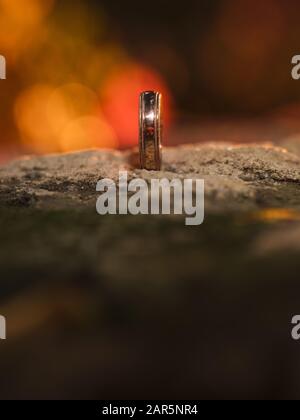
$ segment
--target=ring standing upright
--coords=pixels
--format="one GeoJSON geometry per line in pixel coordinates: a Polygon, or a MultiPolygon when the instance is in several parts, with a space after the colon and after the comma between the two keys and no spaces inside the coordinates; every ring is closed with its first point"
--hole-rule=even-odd
{"type": "Polygon", "coordinates": [[[139,135],[140,161],[142,169],[157,171],[161,170],[162,152],[162,95],[157,92],[147,91],[140,94],[139,113],[140,126],[139,135]]]}

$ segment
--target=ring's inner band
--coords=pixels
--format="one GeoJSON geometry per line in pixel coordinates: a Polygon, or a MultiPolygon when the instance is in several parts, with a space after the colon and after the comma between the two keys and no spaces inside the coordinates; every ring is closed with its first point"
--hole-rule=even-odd
{"type": "Polygon", "coordinates": [[[154,92],[146,92],[141,94],[140,103],[140,141],[141,167],[148,170],[160,170],[161,162],[161,94],[154,92]]]}

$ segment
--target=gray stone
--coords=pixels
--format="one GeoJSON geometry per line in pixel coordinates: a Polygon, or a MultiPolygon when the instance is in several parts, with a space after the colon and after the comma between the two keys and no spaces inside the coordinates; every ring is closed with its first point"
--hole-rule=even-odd
{"type": "Polygon", "coordinates": [[[174,178],[200,178],[205,180],[206,200],[206,210],[219,212],[248,210],[263,206],[287,206],[298,207],[300,203],[300,158],[284,149],[270,145],[197,144],[173,148],[165,148],[163,156],[164,162],[162,172],[150,172],[138,170],[137,151],[87,151],[75,153],[37,157],[26,157],[12,162],[0,168],[0,205],[19,206],[34,208],[48,208],[91,207],[95,205],[97,195],[95,190],[97,181],[107,177],[117,181],[119,170],[128,170],[129,179],[141,177],[149,181],[154,177],[173,179],[174,178]]]}

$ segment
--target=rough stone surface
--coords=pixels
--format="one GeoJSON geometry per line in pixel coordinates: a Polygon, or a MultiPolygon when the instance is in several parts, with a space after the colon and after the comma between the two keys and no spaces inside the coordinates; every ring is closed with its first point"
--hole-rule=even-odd
{"type": "Polygon", "coordinates": [[[0,204],[5,205],[39,208],[67,208],[71,206],[94,206],[97,195],[95,189],[97,181],[107,177],[118,181],[119,170],[128,170],[129,179],[141,177],[149,181],[152,177],[167,178],[204,178],[206,185],[206,209],[221,212],[228,210],[248,210],[263,206],[287,206],[298,207],[300,203],[300,158],[284,149],[268,145],[244,145],[236,146],[228,145],[201,144],[164,149],[162,172],[142,171],[138,169],[136,152],[100,151],[89,151],[60,155],[54,155],[42,157],[25,157],[0,168],[0,204]]]}

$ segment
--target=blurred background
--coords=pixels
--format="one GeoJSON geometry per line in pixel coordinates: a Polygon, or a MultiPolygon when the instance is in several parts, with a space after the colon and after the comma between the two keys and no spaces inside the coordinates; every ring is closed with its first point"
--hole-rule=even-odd
{"type": "MultiPolygon", "coordinates": [[[[299,313],[300,209],[299,165],[297,158],[274,150],[263,151],[253,147],[243,155],[226,150],[219,160],[209,152],[203,170],[210,183],[215,175],[225,180],[215,189],[209,186],[218,213],[209,212],[201,229],[187,229],[181,220],[146,216],[142,217],[121,216],[99,217],[95,211],[95,184],[101,173],[105,156],[95,160],[87,154],[72,157],[22,161],[0,170],[0,314],[7,317],[8,339],[0,345],[0,399],[95,398],[205,399],[248,398],[299,398],[300,384],[299,344],[290,339],[291,317],[299,313]],[[254,158],[237,176],[239,156],[250,156],[252,149],[254,158]],[[238,211],[227,214],[235,200],[238,211]]],[[[7,59],[7,80],[0,80],[0,164],[22,154],[62,153],[91,148],[127,149],[138,144],[138,94],[144,90],[159,90],[164,94],[166,145],[207,141],[300,143],[300,82],[292,79],[292,57],[300,53],[300,0],[196,0],[178,1],[152,0],[151,4],[140,0],[0,0],[0,54],[7,59]]],[[[112,169],[120,167],[118,157],[113,162],[112,169]]]]}
{"type": "Polygon", "coordinates": [[[138,0],[128,0],[125,4],[107,0],[0,0],[0,53],[7,58],[7,81],[0,81],[0,161],[22,153],[39,153],[64,152],[95,147],[125,148],[137,145],[137,95],[141,90],[154,89],[162,91],[165,99],[165,124],[167,128],[166,143],[170,145],[179,143],[209,140],[252,141],[264,141],[298,133],[300,129],[300,83],[291,79],[292,56],[300,53],[300,28],[298,24],[300,5],[298,0],[265,0],[259,3],[248,0],[203,0],[175,1],[153,0],[150,7],[138,0]]]}

